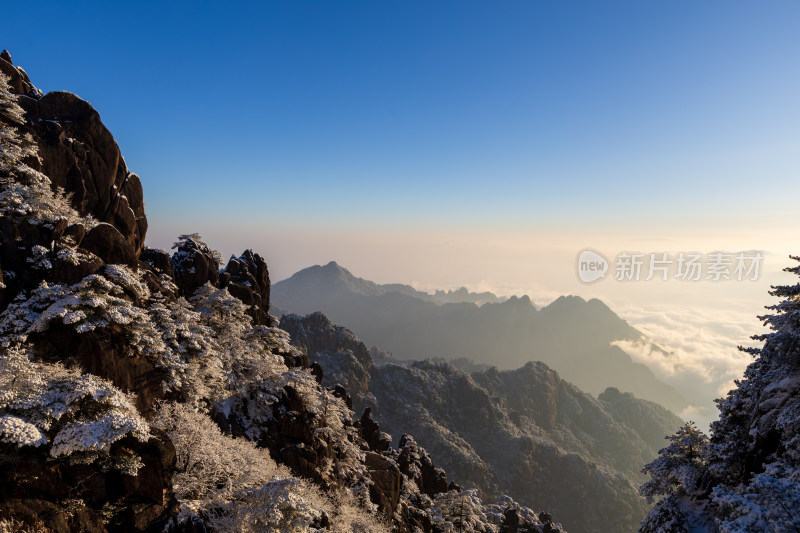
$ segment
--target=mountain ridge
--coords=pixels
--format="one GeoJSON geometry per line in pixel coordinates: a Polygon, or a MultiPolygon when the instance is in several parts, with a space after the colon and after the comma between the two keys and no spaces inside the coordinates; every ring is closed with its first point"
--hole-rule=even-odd
{"type": "Polygon", "coordinates": [[[647,341],[643,335],[598,299],[585,300],[578,296],[561,296],[546,306],[537,308],[527,295],[477,305],[471,302],[436,303],[426,298],[415,297],[413,292],[389,290],[398,285],[379,285],[355,276],[333,261],[325,266],[310,267],[272,286],[272,302],[283,313],[309,314],[320,310],[335,322],[352,330],[370,346],[377,345],[401,359],[455,358],[466,357],[477,362],[505,369],[518,367],[530,360],[542,360],[584,390],[597,395],[612,386],[662,404],[679,413],[689,404],[673,387],[657,379],[648,367],[635,361],[613,342],[621,340],[647,341]],[[339,283],[329,286],[324,280],[333,275],[339,283]]]}
{"type": "Polygon", "coordinates": [[[366,409],[396,443],[399,435],[411,432],[436,462],[445,466],[459,484],[480,490],[482,494],[507,493],[519,501],[546,501],[553,515],[571,531],[634,530],[648,508],[636,489],[644,480],[640,465],[658,452],[665,434],[674,432],[683,421],[658,405],[609,388],[596,399],[563,380],[542,362],[530,362],[518,369],[501,371],[494,367],[469,373],[445,362],[417,361],[396,361],[376,348],[369,350],[350,330],[334,324],[320,312],[305,316],[285,315],[280,320],[283,328],[290,333],[293,342],[323,369],[323,382],[329,386],[341,384],[352,392],[355,412],[366,409]],[[566,502],[585,501],[578,509],[566,502]]]}
{"type": "Polygon", "coordinates": [[[395,283],[381,284],[358,277],[334,260],[324,265],[315,265],[302,269],[283,281],[302,282],[309,279],[313,282],[325,281],[326,288],[330,289],[338,286],[347,287],[358,294],[367,295],[380,295],[392,292],[414,297],[427,301],[439,304],[452,303],[473,303],[480,305],[487,303],[497,303],[507,300],[488,291],[478,293],[472,292],[464,287],[450,290],[436,290],[433,294],[416,289],[409,284],[395,283]]]}

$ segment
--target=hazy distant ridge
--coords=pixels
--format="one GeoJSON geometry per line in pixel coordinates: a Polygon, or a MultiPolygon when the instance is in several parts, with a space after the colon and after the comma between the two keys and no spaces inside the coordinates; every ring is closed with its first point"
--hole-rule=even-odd
{"type": "Polygon", "coordinates": [[[658,403],[680,412],[688,403],[675,389],[657,379],[646,366],[632,361],[629,355],[611,343],[618,340],[647,340],[597,298],[587,301],[575,296],[563,296],[538,310],[527,295],[502,300],[493,295],[469,293],[465,291],[448,292],[446,298],[482,299],[488,302],[480,306],[468,301],[441,303],[444,298],[418,291],[407,285],[382,285],[357,277],[334,261],[326,265],[307,268],[272,286],[272,304],[282,311],[303,314],[322,311],[336,323],[350,328],[368,345],[377,345],[403,359],[422,359],[430,357],[453,359],[464,357],[503,369],[517,368],[532,360],[540,360],[557,370],[561,376],[588,392],[598,395],[610,386],[658,403]]]}

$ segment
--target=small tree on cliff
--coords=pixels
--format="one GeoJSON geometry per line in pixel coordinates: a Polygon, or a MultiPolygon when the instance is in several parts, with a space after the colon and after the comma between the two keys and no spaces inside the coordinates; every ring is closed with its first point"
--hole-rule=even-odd
{"type": "Polygon", "coordinates": [[[668,446],[659,451],[659,457],[645,466],[642,472],[651,476],[651,480],[645,483],[640,489],[640,494],[652,502],[655,496],[665,496],[673,494],[680,496],[693,493],[696,488],[700,476],[705,467],[706,461],[704,454],[705,447],[708,443],[708,438],[694,426],[694,422],[689,421],[673,435],[665,437],[671,441],[668,446]]]}
{"type": "Polygon", "coordinates": [[[24,111],[17,102],[16,96],[11,91],[9,85],[10,78],[4,73],[0,71],[0,171],[4,177],[19,177],[29,175],[33,170],[24,163],[25,158],[36,157],[36,147],[30,135],[21,135],[18,130],[18,126],[25,124],[24,111]]]}
{"type": "Polygon", "coordinates": [[[8,76],[0,71],[0,214],[7,216],[15,216],[28,217],[35,221],[49,222],[64,218],[71,222],[82,220],[70,203],[69,199],[62,189],[52,190],[49,178],[25,162],[38,159],[38,148],[30,135],[20,133],[19,127],[25,124],[24,111],[17,102],[17,97],[10,90],[8,76]]]}

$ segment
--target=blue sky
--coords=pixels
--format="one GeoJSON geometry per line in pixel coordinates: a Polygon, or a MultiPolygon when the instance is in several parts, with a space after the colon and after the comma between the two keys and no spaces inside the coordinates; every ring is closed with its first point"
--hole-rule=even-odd
{"type": "Polygon", "coordinates": [[[92,102],[116,137],[131,168],[142,176],[150,220],[192,216],[198,211],[232,220],[274,224],[290,219],[397,227],[411,224],[462,227],[537,227],[549,221],[619,223],[619,213],[653,215],[676,225],[691,216],[723,216],[770,201],[773,209],[790,213],[799,185],[798,13],[797,3],[707,2],[278,2],[251,3],[163,2],[37,3],[35,8],[19,3],[4,8],[3,44],[43,90],[70,90],[92,102]]]}

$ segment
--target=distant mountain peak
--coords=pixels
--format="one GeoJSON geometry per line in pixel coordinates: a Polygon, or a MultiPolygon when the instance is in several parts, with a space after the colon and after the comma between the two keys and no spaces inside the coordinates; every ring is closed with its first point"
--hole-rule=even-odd
{"type": "MultiPolygon", "coordinates": [[[[438,290],[433,294],[418,290],[409,285],[400,283],[380,284],[357,276],[336,261],[332,260],[324,265],[316,265],[300,270],[287,279],[277,283],[273,287],[280,301],[283,294],[299,289],[301,293],[311,295],[311,293],[347,290],[362,296],[379,296],[393,293],[440,305],[451,303],[471,303],[479,306],[485,303],[500,303],[507,300],[487,291],[479,293],[470,292],[466,287],[461,287],[455,290],[438,290]]],[[[310,312],[320,310],[316,308],[291,309],[298,312],[310,312]]]]}
{"type": "Polygon", "coordinates": [[[548,307],[574,307],[578,305],[585,304],[586,300],[579,296],[575,295],[562,295],[548,305],[548,307]]]}
{"type": "Polygon", "coordinates": [[[324,279],[328,281],[332,278],[338,277],[344,279],[358,279],[348,270],[333,260],[324,265],[314,265],[303,269],[292,275],[289,279],[304,280],[316,278],[324,279]]]}
{"type": "Polygon", "coordinates": [[[323,266],[321,267],[324,269],[329,270],[333,270],[346,272],[349,274],[351,273],[346,269],[340,265],[334,260],[331,260],[330,262],[323,266]]]}
{"type": "Polygon", "coordinates": [[[360,279],[353,275],[350,271],[339,264],[333,260],[323,266],[319,267],[324,273],[328,274],[335,275],[343,279],[360,279]]]}
{"type": "Polygon", "coordinates": [[[508,298],[507,302],[512,303],[517,303],[517,304],[533,306],[530,297],[527,295],[516,296],[516,295],[508,298]]]}

